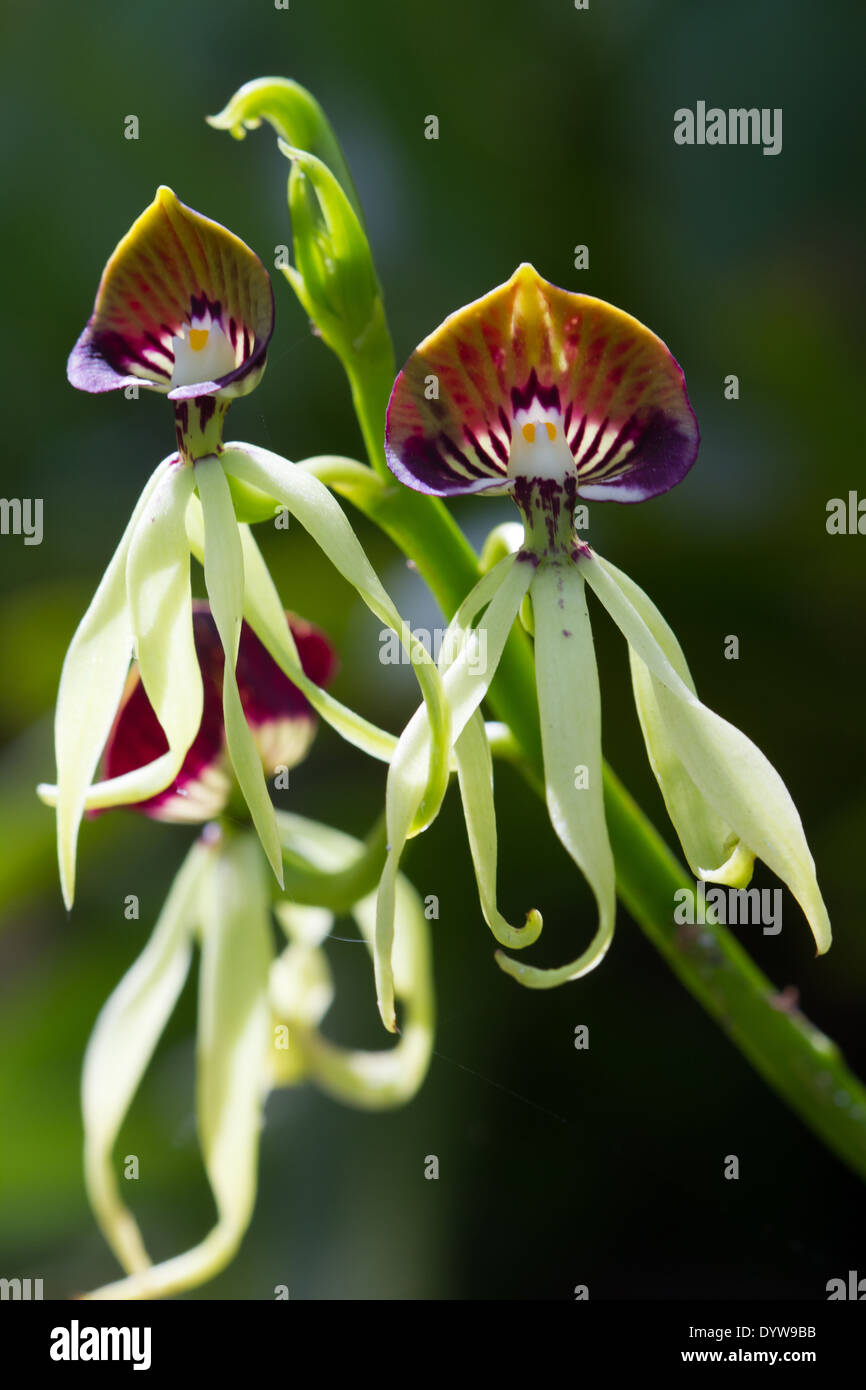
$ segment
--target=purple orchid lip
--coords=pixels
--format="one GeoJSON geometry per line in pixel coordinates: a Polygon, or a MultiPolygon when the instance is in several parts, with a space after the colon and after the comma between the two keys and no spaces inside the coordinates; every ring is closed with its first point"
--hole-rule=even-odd
{"type": "MultiPolygon", "coordinates": [[[[200,729],[172,786],[155,796],[129,807],[157,820],[196,823],[211,819],[224,809],[232,792],[232,774],[226,751],[222,696],[223,652],[216,625],[206,601],[193,602],[193,633],[203,679],[204,703],[200,729]]],[[[316,715],[305,696],[280,669],[246,622],[242,624],[236,673],[242,705],[269,777],[281,767],[293,767],[306,755],[316,729],[316,715]]],[[[145,765],[167,752],[168,742],[146,695],[136,667],[132,667],[124,699],[107,742],[104,758],[104,778],[114,778],[145,765]]],[[[291,614],[287,616],[303,670],[314,683],[325,687],[335,672],[337,655],[323,631],[291,614]]]]}
{"type": "Polygon", "coordinates": [[[166,187],[159,188],[155,198],[118,245],[105,267],[91,318],[70,354],[67,371],[71,385],[94,394],[136,385],[166,393],[175,401],[215,395],[230,399],[253,390],[263,372],[274,319],[273,289],[263,263],[247,245],[219,224],[189,209],[166,187]]]}
{"type": "MultiPolygon", "coordinates": [[[[399,480],[418,491],[443,496],[512,490],[516,477],[526,476],[532,460],[523,459],[515,467],[515,447],[525,454],[527,441],[557,439],[582,498],[632,503],[654,497],[679,483],[695,461],[700,435],[680,367],[662,341],[632,317],[601,300],[557,288],[524,263],[506,283],[448,317],[410,356],[394,385],[388,408],[385,449],[388,466],[399,480]]],[[[538,476],[549,477],[555,468],[541,464],[538,476]]]]}

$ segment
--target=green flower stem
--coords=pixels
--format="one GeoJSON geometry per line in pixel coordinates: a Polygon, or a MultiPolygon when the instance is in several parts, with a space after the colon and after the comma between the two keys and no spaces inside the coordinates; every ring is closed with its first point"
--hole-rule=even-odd
{"type": "Polygon", "coordinates": [[[838,1047],[797,1010],[787,1005],[732,934],[719,924],[707,929],[678,926],[672,922],[671,906],[676,889],[694,888],[694,881],[667,847],[616,776],[606,769],[605,806],[617,863],[617,885],[621,900],[678,977],[761,1074],[828,1146],[861,1176],[866,1176],[866,1089],[847,1067],[838,1047]]]}
{"type": "Polygon", "coordinates": [[[386,408],[395,373],[393,354],[387,350],[377,354],[374,360],[346,367],[354,406],[367,454],[374,472],[385,480],[392,479],[383,458],[382,441],[385,435],[386,408]]]}
{"type": "MultiPolygon", "coordinates": [[[[821,1139],[860,1176],[866,1177],[866,1090],[847,1067],[837,1047],[797,1011],[781,1007],[771,982],[760,972],[733,936],[721,925],[703,931],[679,927],[673,922],[674,894],[678,888],[694,888],[694,882],[609,767],[604,768],[605,811],[615,860],[618,896],[673,971],[761,1075],[821,1139]]],[[[465,537],[441,502],[383,482],[379,476],[343,459],[310,460],[307,466],[378,525],[415,564],[449,619],[480,576],[479,562],[465,537]]],[[[514,627],[488,698],[498,718],[510,728],[533,788],[544,785],[532,654],[526,633],[514,627]]]]}

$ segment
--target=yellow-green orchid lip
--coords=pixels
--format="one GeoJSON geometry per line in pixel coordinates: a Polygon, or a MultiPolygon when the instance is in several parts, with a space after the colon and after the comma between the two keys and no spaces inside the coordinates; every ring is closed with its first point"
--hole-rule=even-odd
{"type": "Polygon", "coordinates": [[[226,228],[183,205],[169,188],[163,186],[117,247],[104,269],[92,315],[69,357],[67,373],[72,386],[95,394],[138,384],[164,393],[177,402],[214,395],[225,400],[251,392],[262,374],[273,326],[274,309],[271,282],[263,264],[250,248],[226,228]]]}

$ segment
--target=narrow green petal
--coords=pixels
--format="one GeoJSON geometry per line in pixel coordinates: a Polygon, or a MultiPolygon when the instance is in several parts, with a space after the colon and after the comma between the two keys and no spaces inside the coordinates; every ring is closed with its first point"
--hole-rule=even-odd
{"type": "MultiPolygon", "coordinates": [[[[456,740],[487,693],[523,598],[534,575],[533,564],[508,556],[478,582],[452,621],[442,647],[443,684],[451,715],[451,737],[456,740]],[[482,621],[472,630],[472,622],[485,603],[489,605],[482,621]]],[[[398,868],[405,843],[411,833],[421,793],[431,733],[424,705],[416,711],[401,736],[389,769],[386,787],[386,817],[388,836],[388,853],[378,893],[376,942],[374,961],[379,1008],[385,1027],[394,1032],[396,1025],[391,957],[398,868]]]]}
{"type": "Polygon", "coordinates": [[[830,924],[798,812],[783,781],[764,755],[743,733],[702,704],[678,674],[640,612],[613,573],[594,557],[581,560],[581,570],[636,654],[656,679],[655,691],[659,712],[675,751],[696,787],[752,854],[763,860],[789,887],[807,916],[820,955],[832,944],[830,924]]]}
{"type": "Polygon", "coordinates": [[[193,638],[190,556],[185,524],[186,509],[194,487],[193,468],[188,466],[172,468],[153,496],[132,541],[127,564],[127,592],[133,627],[135,653],[145,691],[170,746],[163,757],[140,770],[141,786],[136,800],[162,792],[176,777],[200,727],[203,708],[202,678],[193,638]]]}
{"type": "MultiPolygon", "coordinates": [[[[368,721],[344,705],[306,676],[301,666],[294,639],[285,617],[285,611],[265,561],[248,526],[240,525],[240,532],[245,572],[244,617],[281,669],[303,693],[322,718],[348,742],[379,761],[389,762],[397,743],[396,737],[368,721]]],[[[204,553],[204,529],[199,500],[193,495],[187,513],[187,533],[192,553],[202,561],[204,553]]]]}
{"type": "MultiPolygon", "coordinates": [[[[405,1008],[399,1040],[393,1048],[381,1051],[341,1048],[316,1033],[302,1036],[301,1043],[310,1073],[319,1085],[336,1099],[371,1111],[403,1104],[416,1094],[428,1070],[433,1046],[435,1025],[429,928],[420,897],[405,877],[398,874],[395,887],[395,925],[393,949],[395,993],[405,1008]]],[[[357,904],[353,915],[372,952],[375,941],[376,909],[375,895],[357,904]]]]}
{"type": "Polygon", "coordinates": [[[282,861],[273,805],[270,799],[260,756],[242,708],[235,672],[242,619],[245,581],[243,552],[228,485],[220,459],[213,457],[199,460],[194,468],[203,511],[205,535],[204,571],[208,596],[225,655],[223,690],[225,727],[229,756],[254,824],[278,881],[282,884],[282,861]]]}
{"type": "Polygon", "coordinates": [[[151,497],[171,464],[171,457],[160,464],[144,488],[117,549],[72,640],[63,663],[55,719],[55,743],[57,766],[57,825],[59,869],[64,902],[69,909],[74,898],[76,844],[86,794],[116,714],[127,675],[132,647],[132,626],[127,602],[126,563],[132,538],[151,497]]]}
{"type": "MultiPolygon", "coordinates": [[[[658,681],[630,646],[629,655],[635,701],[650,762],[687,860],[696,877],[740,888],[748,883],[752,875],[754,856],[739,842],[736,832],[720,817],[695,784],[677,753],[659,705],[658,681]]],[[[654,637],[670,664],[694,696],[696,691],[686,660],[675,635],[651,600],[623,571],[596,555],[596,560],[611,576],[632,604],[654,637]]]]}
{"type": "Polygon", "coordinates": [[[254,1202],[258,1140],[266,1091],[265,1068],[269,1045],[268,979],[273,953],[269,913],[269,895],[257,843],[249,834],[230,842],[218,861],[217,873],[210,876],[209,916],[202,934],[198,1045],[198,1119],[205,1163],[221,1223],[231,1234],[233,1247],[247,1226],[254,1202]]]}
{"type": "Polygon", "coordinates": [[[327,956],[321,948],[301,940],[291,941],[272,964],[270,975],[270,999],[275,1016],[291,1026],[289,1046],[274,1067],[274,1084],[294,1084],[309,1072],[305,1059],[299,1056],[297,1029],[315,1030],[333,1002],[336,991],[327,956]]]}
{"type": "Polygon", "coordinates": [[[482,910],[486,921],[497,941],[502,945],[516,949],[532,944],[537,940],[543,925],[541,916],[535,909],[531,909],[522,928],[512,927],[498,910],[496,895],[497,857],[497,837],[493,791],[493,763],[481,713],[477,709],[455,743],[458,778],[466,825],[482,910]]]}
{"type": "MultiPolygon", "coordinates": [[[[189,553],[184,517],[195,484],[191,467],[172,466],[164,473],[142,511],[128,549],[126,564],[126,594],[133,642],[146,693],[169,743],[168,752],[149,763],[114,778],[92,784],[84,796],[84,810],[103,809],[140,802],[163,791],[176,777],[201,724],[203,698],[201,674],[193,640],[189,553]]],[[[44,785],[39,794],[49,805],[56,801],[56,790],[44,785]]]]}
{"type": "Polygon", "coordinates": [[[535,662],[540,715],[547,807],[556,834],[589,883],[598,905],[598,928],[589,946],[575,961],[556,969],[543,969],[522,964],[498,952],[496,958],[502,969],[529,988],[550,988],[588,973],[602,960],[613,938],[616,908],[615,868],[604,814],[601,735],[601,703],[593,642],[582,576],[574,564],[541,563],[530,588],[535,626],[535,662]]]}
{"type": "Polygon", "coordinates": [[[142,1077],[186,979],[192,952],[192,936],[197,923],[198,898],[208,851],[196,843],[179,871],[147,945],[112,993],[97,1018],[85,1055],[82,1079],[85,1175],[89,1198],[99,1225],[121,1264],[129,1274],[150,1266],[137,1223],[120,1197],[112,1156],[114,1144],[142,1077]]]}
{"type": "Polygon", "coordinates": [[[221,458],[226,472],[274,496],[298,519],[341,575],[353,586],[370,610],[398,635],[409,656],[425,702],[432,735],[429,751],[429,767],[426,788],[413,816],[413,831],[419,832],[436,817],[447,787],[449,771],[449,709],[443,695],[439,673],[422,644],[416,640],[381,584],[340,505],[322,482],[310,473],[267,451],[248,444],[231,444],[221,458]]]}
{"type": "Polygon", "coordinates": [[[209,866],[202,887],[202,957],[200,974],[198,1048],[198,1122],[205,1167],[217,1209],[217,1223],[205,1239],[191,1250],[100,1289],[88,1297],[101,1300],[148,1299],[174,1294],[199,1285],[218,1273],[234,1255],[248,1225],[255,1200],[259,1136],[268,1082],[270,1012],[268,1000],[268,979],[273,954],[267,891],[258,844],[246,833],[224,843],[209,866]]]}
{"type": "MultiPolygon", "coordinates": [[[[416,1093],[428,1069],[433,1044],[434,1012],[429,928],[419,896],[405,878],[399,874],[395,891],[394,974],[396,994],[406,1009],[399,1040],[393,1048],[380,1051],[357,1050],[338,1046],[318,1033],[318,1024],[327,1008],[330,977],[323,952],[315,949],[316,942],[295,919],[285,919],[294,945],[275,965],[271,978],[282,1005],[280,1016],[289,1020],[291,1043],[304,1059],[302,1071],[336,1099],[366,1109],[375,1110],[403,1103],[416,1093]]],[[[279,812],[281,833],[287,845],[309,857],[322,873],[344,874],[363,852],[362,843],[329,827],[279,812]]],[[[372,954],[375,947],[376,899],[371,893],[355,904],[353,914],[372,954]]]]}

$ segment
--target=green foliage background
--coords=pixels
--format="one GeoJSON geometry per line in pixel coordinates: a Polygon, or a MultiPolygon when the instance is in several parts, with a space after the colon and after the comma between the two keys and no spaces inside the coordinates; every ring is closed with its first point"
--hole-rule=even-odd
{"type": "MultiPolygon", "coordinates": [[[[400,361],[445,314],[505,279],[524,258],[554,282],[609,299],[652,326],[683,364],[704,439],[698,463],[680,489],[646,507],[592,507],[589,538],[651,593],[680,636],[704,699],[751,735],[781,770],[803,815],[835,927],[835,947],[818,962],[797,907],[787,898],[782,936],[738,931],[779,987],[797,986],[804,1010],[866,1068],[861,1029],[866,968],[861,869],[866,823],[862,689],[865,538],[826,535],[826,501],[862,484],[862,227],[857,222],[863,126],[856,6],[760,0],[697,6],[685,0],[595,0],[581,13],[566,0],[445,0],[429,5],[204,0],[67,6],[36,0],[7,6],[2,21],[3,495],[45,499],[44,544],[0,537],[0,1057],[0,1275],[44,1277],[47,1296],[64,1297],[115,1276],[83,1197],[77,1088],[83,1047],[102,1000],[144,942],[190,835],[121,812],[84,827],[77,906],[67,921],[57,888],[51,815],[33,797],[35,781],[52,775],[51,714],[63,652],[148,472],[174,445],[170,410],[159,398],[83,397],[65,383],[65,357],[86,319],[105,258],[161,182],[242,236],[272,265],[274,246],[288,241],[284,162],[266,130],[237,143],[203,124],[245,79],[274,72],[297,78],[319,97],[337,129],[362,197],[400,361]],[[784,108],[784,150],[676,148],[672,112],[696,103],[784,108]],[[141,921],[124,921],[123,897],[140,895],[141,921]],[[723,400],[723,377],[739,374],[740,401],[723,400]],[[573,270],[575,244],[589,245],[590,270],[573,270]],[[125,115],[139,116],[140,140],[123,139],[125,115]],[[729,633],[740,636],[740,660],[722,659],[729,633]],[[428,113],[440,118],[439,142],[423,139],[428,113]]],[[[304,1088],[269,1102],[257,1213],[239,1259],[198,1297],[269,1299],[280,1283],[296,1298],[568,1298],[578,1282],[595,1298],[822,1297],[827,1279],[863,1265],[862,1188],[779,1103],[675,982],[623,912],[612,953],[597,973],[552,995],[524,993],[494,967],[453,795],[440,822],[414,847],[409,870],[420,890],[441,898],[434,938],[440,1021],[432,1073],[418,1099],[392,1116],[357,1115],[304,1088]],[[722,1180],[725,1154],[740,1155],[740,1182],[722,1180]],[[423,1180],[424,1156],[439,1155],[440,1181],[423,1180]],[[589,1052],[572,1047],[579,1023],[590,1025],[589,1052]]],[[[194,989],[191,985],[145,1084],[118,1152],[139,1154],[142,1175],[133,1195],[157,1256],[194,1244],[212,1219],[192,1118],[194,989]]],[[[231,410],[229,433],[295,456],[361,450],[342,375],[278,276],[276,333],[263,385],[231,410]]],[[[378,664],[378,633],[298,528],[264,537],[286,603],[329,628],[343,653],[337,692],[397,729],[414,697],[406,670],[378,664]]],[[[507,769],[498,776],[502,904],[513,915],[537,903],[548,923],[536,959],[563,960],[590,933],[589,896],[554,841],[541,808],[507,769]]],[[[293,776],[287,805],[361,833],[381,805],[383,774],[323,729],[310,761],[293,776]]],[[[608,758],[642,804],[670,834],[639,738],[622,642],[595,612],[608,758]]],[[[370,971],[355,944],[332,943],[342,997],[333,1033],[373,1045],[378,1038],[370,971]]],[[[437,622],[422,585],[378,533],[358,523],[381,574],[414,623],[437,622]]],[[[468,501],[460,519],[477,541],[498,516],[495,504],[468,501]]]]}

